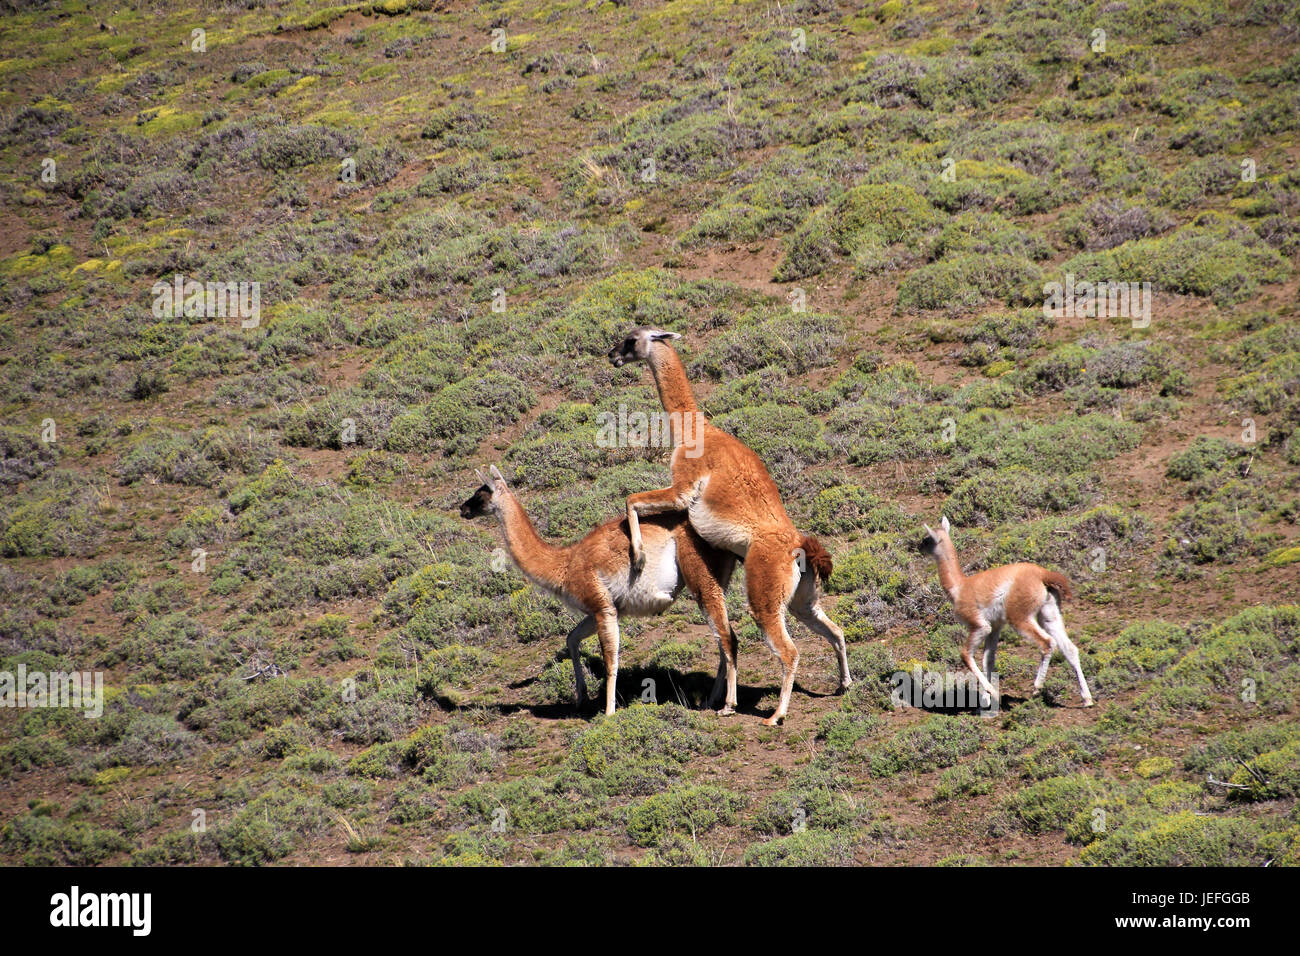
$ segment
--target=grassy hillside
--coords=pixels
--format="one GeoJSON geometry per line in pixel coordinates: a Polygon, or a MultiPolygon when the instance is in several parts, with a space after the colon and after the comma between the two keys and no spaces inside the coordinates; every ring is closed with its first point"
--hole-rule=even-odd
{"type": "MultiPolygon", "coordinates": [[[[99,720],[65,709],[0,709],[0,863],[1300,864],[1300,297],[1300,12],[1288,0],[627,2],[404,0],[336,6],[263,0],[198,5],[0,3],[0,460],[0,671],[103,671],[107,703],[99,720]],[[597,415],[659,407],[645,367],[611,368],[604,353],[634,324],[673,329],[705,412],[763,456],[798,527],[823,539],[837,563],[826,606],[847,633],[855,687],[840,697],[830,648],[794,624],[803,662],[785,726],[761,727],[776,702],[780,672],[745,610],[743,573],[728,598],[741,639],[739,714],[704,711],[717,651],[689,599],[654,621],[625,623],[617,715],[575,715],[563,638],[575,617],[500,560],[498,529],[457,515],[485,463],[499,463],[545,536],[568,541],[620,511],[625,495],[668,483],[665,449],[601,447],[597,415]],[[1064,611],[1099,706],[1085,710],[1059,657],[1041,698],[1031,697],[1037,651],[1006,633],[999,660],[1005,703],[998,715],[890,706],[896,671],[960,672],[959,636],[933,566],[913,545],[943,513],[968,570],[1027,559],[1067,572],[1078,594],[1064,611]],[[1046,285],[1079,281],[1153,284],[1150,318],[1044,313],[1046,285]],[[258,322],[154,308],[174,279],[259,284],[258,322]]],[[[593,691],[604,675],[593,640],[584,658],[593,691]]]]}

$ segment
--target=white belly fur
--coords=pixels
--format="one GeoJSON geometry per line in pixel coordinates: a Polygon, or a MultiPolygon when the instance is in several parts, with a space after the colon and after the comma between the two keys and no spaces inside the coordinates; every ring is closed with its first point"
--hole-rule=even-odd
{"type": "Polygon", "coordinates": [[[636,617],[658,615],[668,608],[683,586],[677,560],[676,540],[671,534],[658,541],[645,541],[646,562],[643,572],[632,579],[630,571],[603,580],[621,615],[636,617]],[[666,601],[663,595],[671,595],[666,601]]]}
{"type": "Polygon", "coordinates": [[[725,521],[715,516],[698,497],[690,506],[688,512],[691,525],[700,536],[715,547],[736,554],[742,558],[746,556],[751,543],[751,538],[746,529],[731,522],[725,521]]]}
{"type": "Polygon", "coordinates": [[[988,608],[984,609],[984,618],[992,627],[999,628],[1006,624],[1006,612],[1005,608],[1006,598],[1011,588],[1013,582],[1009,580],[997,586],[993,594],[988,608]]]}

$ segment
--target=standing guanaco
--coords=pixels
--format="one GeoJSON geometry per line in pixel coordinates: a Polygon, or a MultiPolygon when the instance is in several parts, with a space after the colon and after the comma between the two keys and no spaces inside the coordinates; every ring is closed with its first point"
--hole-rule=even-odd
{"type": "Polygon", "coordinates": [[[685,585],[696,599],[719,645],[719,666],[710,701],[711,708],[726,695],[720,714],[733,714],[737,699],[736,655],[739,643],[729,623],[724,597],[737,561],[734,556],[712,547],[694,532],[684,515],[665,515],[646,523],[644,531],[645,567],[634,574],[630,562],[630,541],[626,520],[618,519],[599,525],[576,543],[561,547],[544,541],[496,467],[491,466],[491,481],[478,474],[482,485],[460,508],[461,516],[471,519],[493,511],[501,522],[510,556],[529,581],[585,616],[568,634],[567,647],[574,669],[579,710],[587,698],[580,656],[580,641],[597,632],[606,670],[605,713],[614,713],[619,655],[619,617],[651,617],[665,612],[685,585]]]}
{"type": "Polygon", "coordinates": [[[1061,618],[1060,603],[1072,595],[1068,579],[1064,575],[1030,563],[1018,563],[988,569],[968,576],[963,573],[950,537],[950,524],[945,515],[937,532],[924,524],[926,535],[917,548],[934,558],[938,567],[941,584],[953,605],[957,618],[968,630],[967,644],[962,651],[962,659],[987,693],[996,701],[999,695],[988,679],[994,673],[999,630],[1006,625],[1038,645],[1041,656],[1034,685],[1036,694],[1042,688],[1054,648],[1060,651],[1075,671],[1085,708],[1093,706],[1092,696],[1080,665],[1078,650],[1068,637],[1061,618]],[[977,667],[973,657],[983,644],[983,667],[977,667]]]}
{"type": "Polygon", "coordinates": [[[628,496],[626,505],[634,567],[646,558],[639,522],[647,515],[683,511],[704,541],[744,559],[749,607],[765,640],[782,665],[782,687],[776,711],[763,723],[779,724],[787,711],[800,655],[785,626],[786,609],[828,642],[836,653],[842,691],[851,685],[844,634],[821,609],[818,581],[828,579],[832,570],[831,556],[816,539],[799,533],[786,513],[777,487],[759,456],[741,441],[709,423],[698,409],[687,375],[670,341],[680,337],[677,333],[642,327],[631,330],[607,355],[614,367],[637,361],[648,363],[672,432],[671,487],[628,496]]]}

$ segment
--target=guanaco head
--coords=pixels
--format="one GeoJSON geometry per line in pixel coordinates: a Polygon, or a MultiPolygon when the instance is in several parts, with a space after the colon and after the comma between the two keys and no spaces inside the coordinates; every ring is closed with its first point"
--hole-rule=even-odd
{"type": "Polygon", "coordinates": [[[460,514],[462,518],[471,519],[485,515],[490,511],[493,491],[489,485],[485,484],[476,490],[472,496],[460,506],[460,514]]]}
{"type": "Polygon", "coordinates": [[[492,512],[498,495],[506,494],[506,485],[503,477],[495,466],[491,466],[492,480],[486,479],[476,468],[475,472],[482,484],[472,496],[460,506],[461,518],[472,519],[492,512]]]}
{"type": "Polygon", "coordinates": [[[918,549],[921,553],[937,557],[941,555],[945,549],[950,552],[953,550],[949,533],[950,525],[945,515],[941,520],[940,527],[937,531],[924,524],[926,535],[918,544],[918,549]]]}
{"type": "Polygon", "coordinates": [[[648,360],[653,343],[662,341],[666,342],[681,337],[678,333],[647,327],[639,327],[630,331],[623,340],[609,351],[608,359],[616,368],[632,362],[648,360]]]}

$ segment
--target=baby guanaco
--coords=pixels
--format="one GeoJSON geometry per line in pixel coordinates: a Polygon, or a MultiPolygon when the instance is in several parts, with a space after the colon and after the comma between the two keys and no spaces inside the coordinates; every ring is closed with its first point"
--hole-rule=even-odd
{"type": "Polygon", "coordinates": [[[963,660],[987,693],[996,701],[999,695],[988,680],[994,672],[996,651],[1000,629],[1007,624],[1021,635],[1037,644],[1041,655],[1034,686],[1037,693],[1044,683],[1053,650],[1059,650],[1075,671],[1085,708],[1093,705],[1092,696],[1080,665],[1078,650],[1068,637],[1062,621],[1060,606],[1063,599],[1073,597],[1068,579],[1063,575],[1030,563],[1019,563],[992,568],[968,576],[963,573],[949,534],[950,524],[945,515],[937,532],[925,524],[926,536],[919,544],[920,551],[933,557],[937,562],[941,584],[952,602],[958,619],[968,630],[967,644],[962,651],[963,660]],[[982,669],[976,665],[974,656],[983,643],[982,669]]]}

